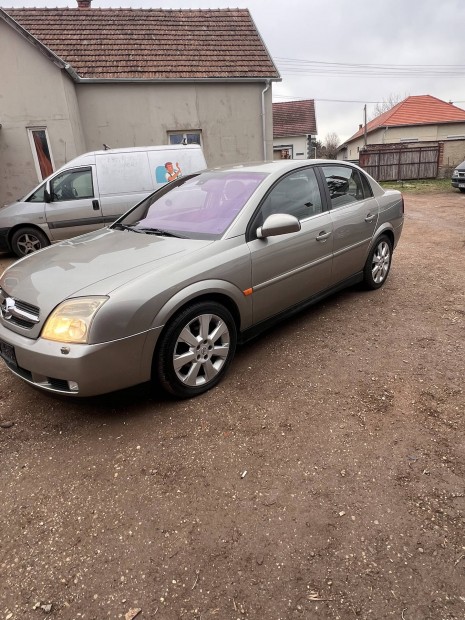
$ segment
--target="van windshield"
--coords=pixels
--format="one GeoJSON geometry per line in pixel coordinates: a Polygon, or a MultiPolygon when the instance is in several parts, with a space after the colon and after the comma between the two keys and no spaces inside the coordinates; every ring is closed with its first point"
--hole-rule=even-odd
{"type": "Polygon", "coordinates": [[[200,173],[182,178],[165,186],[144,200],[125,216],[111,227],[156,234],[166,234],[194,239],[215,239],[220,238],[267,175],[266,173],[237,171],[200,173]]]}

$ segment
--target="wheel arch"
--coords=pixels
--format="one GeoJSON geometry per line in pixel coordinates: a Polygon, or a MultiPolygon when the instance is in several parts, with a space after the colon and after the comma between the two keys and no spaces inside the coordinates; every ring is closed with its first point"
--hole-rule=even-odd
{"type": "Polygon", "coordinates": [[[373,237],[367,253],[367,256],[376,244],[379,238],[383,235],[387,236],[391,243],[393,250],[395,246],[395,237],[394,230],[387,224],[382,227],[378,229],[373,237]]]}
{"type": "Polygon", "coordinates": [[[212,291],[193,296],[186,300],[173,311],[168,317],[159,334],[153,351],[151,363],[151,380],[158,380],[170,394],[175,394],[174,390],[168,388],[166,378],[167,374],[163,373],[164,380],[160,380],[160,369],[162,366],[161,361],[164,350],[165,334],[169,333],[170,327],[175,319],[185,311],[196,304],[207,303],[214,303],[222,305],[230,314],[236,328],[236,343],[241,324],[240,310],[234,300],[228,295],[223,292],[212,291]]]}
{"type": "Polygon", "coordinates": [[[22,229],[34,229],[41,233],[45,235],[51,245],[52,241],[48,232],[44,227],[34,223],[20,222],[11,227],[8,231],[7,240],[11,249],[11,241],[14,234],[18,231],[22,229]]]}

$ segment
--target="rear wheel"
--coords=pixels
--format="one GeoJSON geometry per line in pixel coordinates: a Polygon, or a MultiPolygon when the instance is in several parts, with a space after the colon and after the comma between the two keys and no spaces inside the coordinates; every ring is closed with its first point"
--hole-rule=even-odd
{"type": "Polygon", "coordinates": [[[11,238],[11,247],[13,251],[17,256],[22,257],[48,246],[50,243],[46,235],[41,231],[32,227],[26,227],[18,229],[14,232],[11,238]]]}
{"type": "Polygon", "coordinates": [[[184,309],[171,320],[162,336],[154,361],[154,369],[157,377],[163,387],[172,394],[180,398],[190,398],[205,392],[218,384],[226,372],[234,356],[237,340],[237,332],[234,320],[230,312],[221,304],[214,302],[198,302],[184,309]]]}
{"type": "Polygon", "coordinates": [[[372,289],[376,289],[381,287],[387,279],[390,270],[392,255],[392,244],[389,238],[385,235],[381,235],[376,241],[367,259],[364,269],[364,283],[367,288],[372,289]]]}

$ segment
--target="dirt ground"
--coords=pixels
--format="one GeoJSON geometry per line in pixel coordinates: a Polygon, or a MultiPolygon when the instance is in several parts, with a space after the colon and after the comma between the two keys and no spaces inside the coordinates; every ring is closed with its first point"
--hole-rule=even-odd
{"type": "Polygon", "coordinates": [[[464,433],[465,195],[450,193],[406,196],[406,221],[387,284],[377,291],[346,290],[241,348],[226,380],[218,388],[195,400],[176,402],[152,393],[146,385],[115,394],[87,400],[65,400],[33,390],[0,366],[0,600],[0,620],[68,619],[207,620],[367,619],[440,620],[465,618],[465,446],[464,433]]]}

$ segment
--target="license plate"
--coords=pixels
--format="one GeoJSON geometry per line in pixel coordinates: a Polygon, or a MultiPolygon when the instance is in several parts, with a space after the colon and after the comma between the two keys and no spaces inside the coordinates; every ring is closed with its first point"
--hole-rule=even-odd
{"type": "Polygon", "coordinates": [[[7,363],[16,367],[17,366],[17,362],[14,347],[11,345],[0,340],[0,355],[7,363]]]}
{"type": "Polygon", "coordinates": [[[465,183],[459,183],[458,186],[460,188],[465,188],[465,183]]]}

